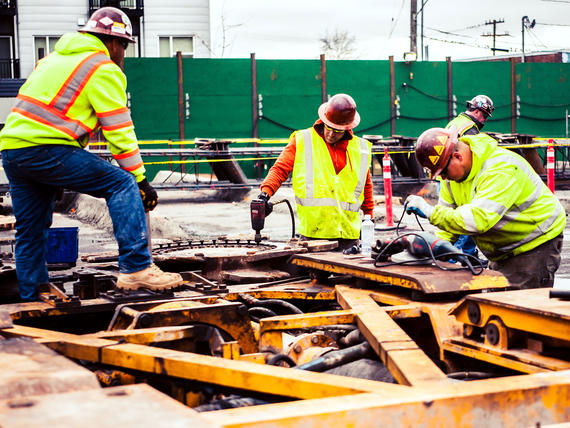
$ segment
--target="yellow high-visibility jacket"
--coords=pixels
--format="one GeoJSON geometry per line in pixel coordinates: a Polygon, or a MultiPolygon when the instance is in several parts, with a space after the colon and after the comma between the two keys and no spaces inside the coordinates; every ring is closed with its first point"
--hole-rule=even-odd
{"type": "Polygon", "coordinates": [[[467,178],[462,183],[443,179],[438,203],[429,219],[432,224],[442,229],[437,235],[454,243],[459,235],[472,235],[478,247],[489,260],[496,261],[529,251],[563,232],[566,222],[565,212],[559,201],[543,182],[526,160],[517,154],[498,146],[496,140],[483,133],[475,135],[464,136],[459,139],[470,146],[472,153],[472,168],[467,178]]]}
{"type": "Polygon", "coordinates": [[[360,235],[360,220],[359,211],[364,198],[364,188],[371,159],[371,143],[354,135],[348,143],[347,150],[347,164],[337,175],[325,141],[319,135],[312,127],[307,129],[295,132],[296,146],[296,153],[292,176],[294,190],[300,224],[299,233],[307,237],[327,239],[358,239],[360,235]]]}
{"type": "Polygon", "coordinates": [[[458,136],[468,135],[472,135],[480,133],[480,129],[478,126],[469,116],[464,113],[460,113],[458,116],[453,119],[445,126],[446,130],[452,126],[457,126],[458,130],[458,136]]]}
{"type": "Polygon", "coordinates": [[[40,61],[20,90],[15,104],[0,134],[0,150],[5,150],[49,144],[62,144],[83,147],[87,145],[90,134],[100,126],[109,145],[109,149],[120,166],[133,174],[138,182],[144,179],[145,170],[140,154],[132,120],[126,102],[126,77],[119,67],[110,60],[108,50],[98,38],[90,34],[76,33],[68,33],[61,37],[55,47],[55,51],[40,61]]]}

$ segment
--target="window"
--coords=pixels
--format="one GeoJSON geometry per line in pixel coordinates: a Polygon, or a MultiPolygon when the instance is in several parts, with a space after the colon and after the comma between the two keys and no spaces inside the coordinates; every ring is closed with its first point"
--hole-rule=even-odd
{"type": "Polygon", "coordinates": [[[159,57],[171,57],[175,56],[177,51],[182,52],[182,57],[187,58],[193,58],[194,54],[193,49],[193,37],[189,36],[187,37],[167,36],[159,37],[159,57]]]}
{"type": "Polygon", "coordinates": [[[36,62],[46,56],[54,50],[56,42],[59,40],[60,36],[34,36],[35,54],[35,62],[36,62]]]}
{"type": "Polygon", "coordinates": [[[138,57],[138,37],[134,36],[133,35],[134,39],[135,37],[136,43],[129,43],[127,48],[125,52],[125,58],[130,57],[138,57]]]}

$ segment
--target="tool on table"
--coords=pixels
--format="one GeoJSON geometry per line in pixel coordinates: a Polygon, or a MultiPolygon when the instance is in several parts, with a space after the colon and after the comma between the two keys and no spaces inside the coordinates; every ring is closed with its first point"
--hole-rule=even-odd
{"type": "Polygon", "coordinates": [[[398,264],[412,263],[416,261],[428,260],[432,260],[434,264],[444,270],[455,270],[440,265],[437,261],[445,261],[450,262],[457,261],[467,268],[475,275],[482,273],[485,266],[485,261],[479,259],[474,256],[464,253],[450,242],[440,238],[428,232],[411,232],[397,237],[392,240],[388,239],[381,241],[377,241],[377,245],[373,250],[373,256],[375,259],[375,266],[378,267],[378,262],[383,262],[387,261],[389,256],[405,251],[415,259],[404,262],[392,262],[383,266],[398,264]]]}

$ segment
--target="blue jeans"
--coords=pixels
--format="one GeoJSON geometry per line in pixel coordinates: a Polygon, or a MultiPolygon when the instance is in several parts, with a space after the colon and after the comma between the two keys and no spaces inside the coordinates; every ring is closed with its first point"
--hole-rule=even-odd
{"type": "Polygon", "coordinates": [[[478,253],[475,242],[471,236],[467,235],[460,235],[458,239],[454,245],[455,247],[462,250],[464,254],[469,254],[477,257],[478,253]]]}
{"type": "Polygon", "coordinates": [[[137,184],[133,175],[80,148],[64,145],[40,145],[38,146],[5,150],[1,152],[4,170],[9,180],[14,214],[16,218],[16,239],[15,250],[16,268],[21,299],[25,301],[37,300],[38,294],[38,285],[49,281],[46,263],[46,252],[47,232],[52,222],[54,198],[57,188],[63,188],[101,198],[106,200],[119,250],[119,266],[120,272],[128,273],[142,270],[152,264],[147,244],[147,229],[144,209],[137,184]]]}

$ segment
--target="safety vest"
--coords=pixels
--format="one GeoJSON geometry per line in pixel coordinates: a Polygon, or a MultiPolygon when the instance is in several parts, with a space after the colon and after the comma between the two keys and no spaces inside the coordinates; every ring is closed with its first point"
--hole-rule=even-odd
{"type": "Polygon", "coordinates": [[[70,33],[64,35],[56,44],[54,53],[39,61],[35,69],[21,88],[14,106],[0,134],[0,150],[6,150],[48,144],[60,144],[85,147],[92,132],[100,126],[109,144],[109,149],[120,167],[132,173],[139,182],[144,178],[145,170],[139,150],[132,120],[126,104],[126,77],[117,65],[109,59],[108,51],[103,43],[92,34],[70,33]]]}
{"type": "Polygon", "coordinates": [[[360,221],[359,210],[364,199],[364,188],[371,159],[371,145],[368,141],[355,136],[348,142],[347,151],[347,165],[337,174],[325,142],[312,127],[295,133],[296,152],[292,176],[294,190],[297,206],[297,211],[300,224],[299,233],[307,237],[327,239],[358,239],[360,234],[360,221]]]}
{"type": "Polygon", "coordinates": [[[464,113],[460,113],[460,114],[448,123],[445,128],[447,129],[453,126],[457,126],[458,130],[458,135],[463,136],[466,132],[472,128],[479,134],[480,130],[476,123],[468,116],[464,113]]]}
{"type": "Polygon", "coordinates": [[[446,180],[442,181],[439,201],[430,218],[430,223],[440,228],[439,236],[453,242],[459,235],[466,234],[472,235],[478,247],[488,259],[495,261],[511,257],[529,251],[554,238],[563,232],[566,222],[565,212],[559,201],[548,188],[526,160],[519,155],[499,146],[491,136],[481,133],[476,135],[464,136],[459,139],[470,146],[472,153],[472,168],[467,178],[461,182],[446,180]]]}

